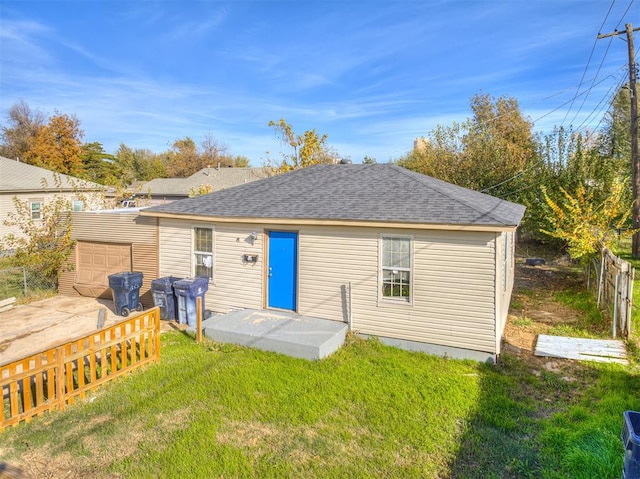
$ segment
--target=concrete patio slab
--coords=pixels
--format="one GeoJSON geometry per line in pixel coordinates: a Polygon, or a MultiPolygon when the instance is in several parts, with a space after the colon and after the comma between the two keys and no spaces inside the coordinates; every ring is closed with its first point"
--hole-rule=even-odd
{"type": "MultiPolygon", "coordinates": [[[[107,312],[105,326],[110,326],[121,321],[123,317],[116,314],[112,299],[100,299],[78,296],[67,296],[59,295],[53,297],[17,306],[8,311],[0,312],[0,364],[11,362],[49,348],[57,344],[88,334],[97,330],[99,309],[105,308],[107,312]]],[[[161,321],[161,330],[178,329],[172,327],[175,322],[161,321]]]]}
{"type": "MultiPolygon", "coordinates": [[[[212,340],[221,342],[238,344],[263,350],[276,352],[294,357],[312,360],[324,358],[338,350],[344,342],[348,327],[345,323],[318,318],[302,316],[293,313],[277,311],[248,309],[213,316],[203,322],[203,333],[212,340]]],[[[195,332],[195,328],[191,327],[186,330],[195,332]]]]}

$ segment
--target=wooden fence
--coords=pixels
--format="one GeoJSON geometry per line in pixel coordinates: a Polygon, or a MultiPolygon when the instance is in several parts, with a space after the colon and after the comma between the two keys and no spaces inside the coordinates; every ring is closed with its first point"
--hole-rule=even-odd
{"type": "Polygon", "coordinates": [[[603,307],[611,314],[612,320],[612,335],[615,339],[618,330],[624,338],[628,337],[631,325],[631,317],[633,294],[633,285],[635,277],[635,271],[630,263],[616,256],[609,250],[605,248],[603,251],[598,292],[598,305],[603,307]]]}
{"type": "Polygon", "coordinates": [[[0,366],[0,390],[2,394],[2,414],[0,422],[0,431],[9,426],[14,426],[50,410],[61,410],[96,387],[148,363],[158,362],[160,358],[160,308],[156,307],[127,318],[114,325],[24,358],[0,366]]]}

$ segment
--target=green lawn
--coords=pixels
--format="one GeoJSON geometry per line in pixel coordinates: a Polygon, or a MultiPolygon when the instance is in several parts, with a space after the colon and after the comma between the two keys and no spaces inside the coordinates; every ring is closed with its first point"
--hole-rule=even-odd
{"type": "Polygon", "coordinates": [[[21,466],[37,477],[226,478],[246,477],[499,478],[620,478],[623,449],[619,439],[624,409],[640,409],[640,386],[635,367],[605,366],[586,363],[572,366],[571,375],[535,370],[522,360],[506,355],[498,366],[444,359],[384,346],[376,340],[352,340],[332,357],[313,362],[234,346],[205,343],[199,345],[180,332],[162,334],[162,362],[100,389],[90,400],[3,433],[0,443],[0,459],[21,466]]]}

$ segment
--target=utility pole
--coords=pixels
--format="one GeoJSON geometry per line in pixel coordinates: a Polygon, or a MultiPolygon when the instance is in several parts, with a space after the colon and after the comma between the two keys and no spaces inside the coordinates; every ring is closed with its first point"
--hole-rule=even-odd
{"type": "Polygon", "coordinates": [[[638,156],[638,114],[637,107],[638,103],[636,86],[637,72],[633,39],[633,31],[640,31],[640,27],[634,29],[631,23],[627,23],[625,31],[616,31],[606,34],[598,34],[597,38],[600,39],[620,35],[626,32],[628,47],[629,69],[630,112],[631,154],[632,176],[632,196],[633,200],[632,213],[632,220],[633,228],[636,232],[632,238],[632,257],[636,259],[640,258],[640,160],[638,156]]]}

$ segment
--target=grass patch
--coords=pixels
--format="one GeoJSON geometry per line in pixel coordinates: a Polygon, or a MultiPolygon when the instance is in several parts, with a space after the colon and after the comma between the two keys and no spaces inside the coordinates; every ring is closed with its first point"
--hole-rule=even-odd
{"type": "Polygon", "coordinates": [[[0,459],[31,468],[27,471],[39,477],[129,477],[142,478],[261,477],[518,478],[594,477],[592,471],[604,472],[596,477],[616,477],[622,466],[622,448],[619,438],[623,410],[640,406],[640,381],[623,368],[584,365],[572,372],[571,383],[560,373],[534,371],[525,361],[505,354],[497,366],[444,359],[385,346],[377,341],[353,339],[332,357],[313,362],[214,342],[195,344],[191,338],[176,332],[162,335],[162,362],[100,389],[92,400],[3,432],[0,459]]]}
{"type": "Polygon", "coordinates": [[[530,327],[534,325],[534,323],[532,319],[525,316],[523,317],[517,317],[513,320],[513,324],[518,327],[530,327]]]}

